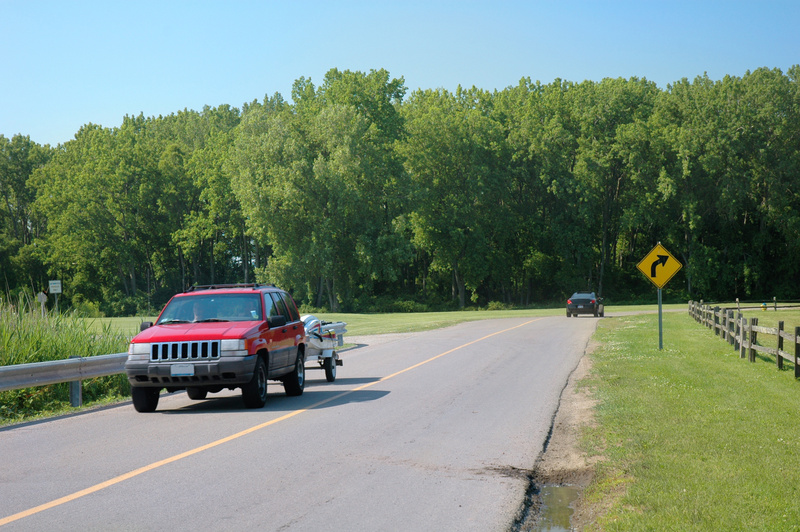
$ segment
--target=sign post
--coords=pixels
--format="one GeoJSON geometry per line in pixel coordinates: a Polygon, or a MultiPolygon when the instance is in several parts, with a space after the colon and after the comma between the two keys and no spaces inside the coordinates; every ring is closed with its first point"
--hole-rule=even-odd
{"type": "Polygon", "coordinates": [[[659,243],[638,263],[637,268],[658,288],[658,313],[659,335],[659,350],[663,349],[662,303],[662,288],[682,267],[681,263],[659,243]]]}
{"type": "Polygon", "coordinates": [[[55,294],[55,312],[58,313],[58,294],[62,293],[62,285],[61,280],[49,280],[48,287],[48,292],[54,294],[55,294]]]}

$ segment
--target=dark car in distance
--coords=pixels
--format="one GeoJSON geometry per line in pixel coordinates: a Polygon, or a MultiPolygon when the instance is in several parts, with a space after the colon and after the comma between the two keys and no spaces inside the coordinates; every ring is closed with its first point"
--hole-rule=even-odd
{"type": "Polygon", "coordinates": [[[576,316],[579,314],[593,314],[594,317],[604,317],[604,307],[602,298],[597,297],[594,292],[576,292],[567,300],[566,307],[566,313],[567,317],[576,316]]]}

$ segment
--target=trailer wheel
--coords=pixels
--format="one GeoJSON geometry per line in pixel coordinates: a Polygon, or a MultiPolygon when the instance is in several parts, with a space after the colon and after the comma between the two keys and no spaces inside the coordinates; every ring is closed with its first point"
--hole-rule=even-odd
{"type": "Polygon", "coordinates": [[[154,412],[158,405],[160,389],[153,387],[132,387],[131,390],[132,400],[135,410],[142,413],[154,412]]]}
{"type": "Polygon", "coordinates": [[[335,352],[332,356],[325,358],[324,362],[324,366],[326,378],[327,382],[334,382],[336,378],[336,367],[335,352]]]}
{"type": "Polygon", "coordinates": [[[261,408],[266,404],[267,396],[267,371],[263,356],[258,356],[253,376],[250,382],[242,386],[242,398],[244,403],[247,408],[261,408]]]}

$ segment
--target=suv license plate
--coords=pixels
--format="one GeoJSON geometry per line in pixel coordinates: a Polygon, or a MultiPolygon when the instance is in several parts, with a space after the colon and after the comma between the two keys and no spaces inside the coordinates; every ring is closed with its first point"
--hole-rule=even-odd
{"type": "Polygon", "coordinates": [[[171,376],[195,376],[194,366],[193,364],[175,364],[171,366],[171,376]]]}
{"type": "Polygon", "coordinates": [[[578,309],[582,309],[585,307],[582,305],[578,305],[577,307],[578,309]]]}

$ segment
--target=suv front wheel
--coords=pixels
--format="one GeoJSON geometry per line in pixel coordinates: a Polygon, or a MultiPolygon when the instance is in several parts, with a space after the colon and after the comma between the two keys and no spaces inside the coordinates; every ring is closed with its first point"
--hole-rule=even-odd
{"type": "Polygon", "coordinates": [[[132,400],[135,410],[142,413],[155,411],[158,406],[160,389],[153,387],[132,387],[131,390],[132,400]]]}

